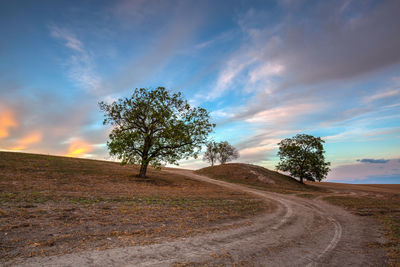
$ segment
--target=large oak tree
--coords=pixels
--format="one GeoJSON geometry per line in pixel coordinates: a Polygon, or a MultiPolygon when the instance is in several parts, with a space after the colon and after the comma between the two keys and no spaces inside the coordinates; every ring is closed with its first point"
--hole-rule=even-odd
{"type": "Polygon", "coordinates": [[[114,127],[111,132],[107,144],[110,154],[121,160],[122,164],[141,164],[139,176],[145,177],[148,164],[157,167],[164,163],[177,164],[178,161],[184,158],[197,157],[202,145],[206,143],[208,134],[212,131],[215,125],[211,123],[209,114],[205,109],[198,107],[191,107],[186,100],[182,97],[181,93],[172,93],[168,91],[163,87],[159,87],[155,89],[144,89],[146,88],[135,89],[131,97],[118,100],[110,104],[103,102],[99,103],[101,109],[105,114],[104,124],[110,124],[114,127]]]}

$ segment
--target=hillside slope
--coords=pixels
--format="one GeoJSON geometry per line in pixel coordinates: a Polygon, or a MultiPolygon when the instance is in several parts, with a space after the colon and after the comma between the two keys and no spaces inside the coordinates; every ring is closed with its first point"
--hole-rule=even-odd
{"type": "Polygon", "coordinates": [[[148,173],[149,179],[140,179],[136,177],[138,167],[126,166],[113,162],[23,153],[0,152],[0,265],[4,261],[17,257],[26,257],[63,254],[89,249],[100,249],[141,244],[148,244],[178,237],[184,237],[218,229],[226,222],[235,224],[237,220],[270,209],[265,203],[255,197],[242,193],[225,189],[218,186],[194,180],[182,175],[149,169],[148,173]]]}
{"type": "Polygon", "coordinates": [[[197,170],[196,173],[207,176],[211,178],[250,185],[260,187],[274,191],[281,191],[281,192],[293,190],[298,191],[318,191],[323,190],[310,185],[302,184],[293,178],[275,171],[272,171],[263,167],[249,164],[234,163],[212,166],[197,170]]]}

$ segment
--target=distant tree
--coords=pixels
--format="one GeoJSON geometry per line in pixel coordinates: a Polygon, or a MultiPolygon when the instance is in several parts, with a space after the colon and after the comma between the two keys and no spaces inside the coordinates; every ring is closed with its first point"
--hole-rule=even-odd
{"type": "Polygon", "coordinates": [[[280,162],[276,167],[277,169],[285,172],[289,172],[291,176],[299,178],[302,184],[304,179],[312,181],[316,180],[320,181],[325,178],[329,171],[329,167],[330,163],[325,161],[323,145],[324,141],[319,137],[303,134],[299,134],[291,138],[285,139],[278,143],[279,147],[278,155],[280,158],[280,162]]]}
{"type": "Polygon", "coordinates": [[[220,162],[221,164],[225,164],[225,163],[236,159],[239,158],[239,153],[236,148],[231,145],[226,141],[225,141],[218,143],[218,151],[217,158],[220,162]]]}
{"type": "Polygon", "coordinates": [[[214,141],[211,141],[206,144],[207,149],[205,153],[204,152],[203,160],[208,162],[212,164],[211,165],[212,167],[217,160],[218,156],[218,149],[219,149],[218,145],[219,144],[214,141]]]}
{"type": "Polygon", "coordinates": [[[163,87],[159,87],[155,89],[144,89],[146,88],[135,89],[131,97],[122,99],[109,104],[102,102],[99,103],[100,108],[105,114],[104,124],[110,124],[114,127],[111,132],[107,144],[110,154],[120,159],[122,164],[141,164],[139,177],[146,177],[147,168],[149,164],[158,168],[163,163],[177,164],[177,161],[184,158],[197,157],[202,145],[206,143],[208,134],[212,131],[215,125],[209,122],[210,118],[208,112],[202,108],[194,108],[189,105],[187,101],[183,99],[181,93],[171,93],[163,87]]]}

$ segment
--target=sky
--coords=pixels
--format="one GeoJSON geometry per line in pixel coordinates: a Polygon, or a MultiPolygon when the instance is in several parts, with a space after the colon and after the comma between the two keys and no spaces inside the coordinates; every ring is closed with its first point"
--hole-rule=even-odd
{"type": "MultiPolygon", "coordinates": [[[[272,1],[194,1],[189,0],[165,1],[140,0],[96,1],[16,1],[3,1],[0,13],[0,150],[60,155],[111,160],[105,145],[111,126],[102,126],[103,116],[98,107],[98,101],[111,102],[121,97],[128,97],[134,88],[153,88],[162,86],[172,91],[180,91],[192,105],[207,108],[217,126],[211,137],[218,141],[227,141],[238,148],[241,156],[238,161],[274,169],[279,159],[276,154],[279,140],[303,133],[322,137],[325,141],[326,159],[331,162],[331,171],[325,181],[356,183],[400,183],[400,15],[400,1],[341,0],[333,1],[282,0],[272,1]]],[[[200,159],[182,160],[180,167],[197,169],[208,165],[200,159]]]]}

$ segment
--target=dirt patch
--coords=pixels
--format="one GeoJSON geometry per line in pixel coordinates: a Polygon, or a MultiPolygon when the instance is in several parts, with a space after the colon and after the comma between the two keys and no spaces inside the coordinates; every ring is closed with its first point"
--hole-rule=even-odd
{"type": "Polygon", "coordinates": [[[355,192],[360,193],[362,192],[371,194],[374,193],[381,193],[400,194],[400,184],[346,184],[342,183],[320,182],[306,182],[307,184],[316,186],[317,187],[321,188],[325,188],[329,190],[333,190],[338,192],[355,192]]]}
{"type": "Polygon", "coordinates": [[[196,171],[197,174],[204,175],[214,179],[222,180],[227,182],[243,184],[259,189],[280,193],[289,194],[295,194],[299,191],[321,191],[323,192],[328,191],[322,188],[313,186],[314,185],[302,184],[292,177],[258,166],[249,164],[235,163],[228,164],[223,164],[204,168],[196,171]]]}
{"type": "Polygon", "coordinates": [[[330,203],[341,206],[352,212],[354,214],[364,217],[371,217],[376,219],[380,222],[382,230],[384,231],[384,235],[387,240],[387,242],[367,244],[372,247],[381,247],[385,249],[388,257],[390,266],[397,266],[400,262],[400,195],[384,193],[377,197],[376,195],[364,196],[328,196],[323,199],[330,203]]]}
{"type": "Polygon", "coordinates": [[[237,184],[231,184],[223,181],[215,180],[186,171],[180,171],[174,170],[182,175],[221,186],[228,190],[239,190],[264,199],[266,204],[273,203],[276,207],[272,212],[251,218],[251,224],[243,224],[241,227],[183,238],[151,245],[109,249],[104,251],[88,251],[54,257],[38,257],[27,259],[18,259],[8,263],[24,266],[62,266],[68,265],[79,266],[210,266],[341,266],[345,265],[358,266],[381,266],[385,265],[381,249],[367,247],[365,243],[379,242],[379,233],[370,229],[375,229],[375,225],[371,221],[359,216],[355,216],[338,207],[330,205],[325,202],[300,198],[290,195],[283,195],[254,189],[237,184]]]}
{"type": "Polygon", "coordinates": [[[173,174],[150,169],[148,179],[139,179],[135,176],[137,168],[121,166],[117,163],[42,155],[0,152],[0,257],[2,262],[18,257],[28,257],[69,253],[86,250],[138,245],[146,245],[177,238],[191,236],[206,232],[238,227],[241,223],[225,225],[233,220],[241,219],[274,209],[265,205],[261,200],[242,193],[223,189],[217,186],[200,182],[178,174],[173,174]]]}

